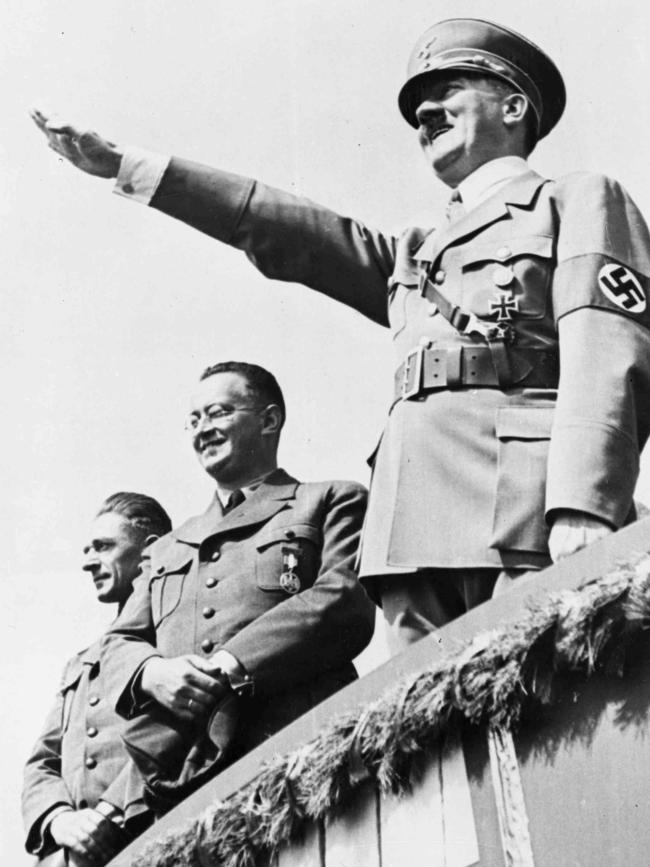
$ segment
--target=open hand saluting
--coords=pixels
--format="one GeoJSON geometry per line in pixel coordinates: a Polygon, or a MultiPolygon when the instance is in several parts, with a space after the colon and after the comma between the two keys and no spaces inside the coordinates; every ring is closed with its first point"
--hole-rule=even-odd
{"type": "Polygon", "coordinates": [[[79,169],[89,174],[104,178],[112,178],[117,176],[123,154],[116,145],[92,131],[79,129],[55,116],[49,117],[37,109],[33,109],[30,114],[34,122],[47,138],[49,147],[79,169]]]}

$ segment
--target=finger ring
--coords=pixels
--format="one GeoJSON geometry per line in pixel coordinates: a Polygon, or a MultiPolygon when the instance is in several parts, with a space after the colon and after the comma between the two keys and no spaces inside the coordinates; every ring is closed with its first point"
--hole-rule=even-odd
{"type": "Polygon", "coordinates": [[[193,702],[194,704],[193,699],[189,699],[187,703],[188,710],[191,710],[192,708],[193,702]]]}

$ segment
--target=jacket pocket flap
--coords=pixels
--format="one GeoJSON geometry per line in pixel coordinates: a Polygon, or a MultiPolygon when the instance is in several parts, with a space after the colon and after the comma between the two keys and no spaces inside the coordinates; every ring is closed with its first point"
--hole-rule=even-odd
{"type": "Polygon", "coordinates": [[[551,236],[539,235],[509,238],[507,241],[500,242],[496,240],[491,242],[473,243],[461,252],[461,264],[463,268],[486,261],[501,262],[507,262],[515,258],[523,256],[533,256],[545,258],[552,258],[554,241],[551,236]]]}
{"type": "Polygon", "coordinates": [[[530,440],[543,439],[549,439],[550,437],[554,413],[554,407],[502,407],[497,410],[496,427],[496,434],[499,439],[526,439],[530,440]]]}
{"type": "Polygon", "coordinates": [[[278,527],[279,526],[270,527],[260,533],[256,544],[257,550],[262,550],[270,545],[282,542],[290,543],[300,539],[305,539],[317,545],[320,540],[320,530],[311,524],[301,523],[278,527]]]}
{"type": "Polygon", "coordinates": [[[184,546],[180,548],[175,547],[165,553],[163,557],[156,558],[156,564],[152,571],[152,579],[165,574],[184,573],[188,571],[196,553],[195,551],[189,551],[184,546]]]}

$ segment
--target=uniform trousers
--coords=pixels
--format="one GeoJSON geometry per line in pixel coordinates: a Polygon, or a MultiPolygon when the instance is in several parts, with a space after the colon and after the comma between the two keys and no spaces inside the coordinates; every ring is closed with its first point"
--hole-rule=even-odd
{"type": "Polygon", "coordinates": [[[381,580],[381,602],[384,618],[387,624],[387,640],[390,653],[394,655],[454,619],[493,597],[507,591],[518,577],[524,574],[526,570],[517,569],[503,570],[490,568],[442,569],[431,568],[398,575],[392,574],[381,580]]]}

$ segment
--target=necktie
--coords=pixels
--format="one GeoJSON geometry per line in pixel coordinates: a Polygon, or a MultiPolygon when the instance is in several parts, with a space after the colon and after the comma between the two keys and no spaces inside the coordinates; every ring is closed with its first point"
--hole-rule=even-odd
{"type": "Polygon", "coordinates": [[[453,191],[447,206],[446,215],[449,225],[452,225],[463,217],[466,213],[460,192],[457,189],[453,191]]]}
{"type": "Polygon", "coordinates": [[[223,509],[223,515],[227,514],[239,505],[246,499],[243,493],[240,489],[235,489],[230,495],[226,504],[223,509]]]}

